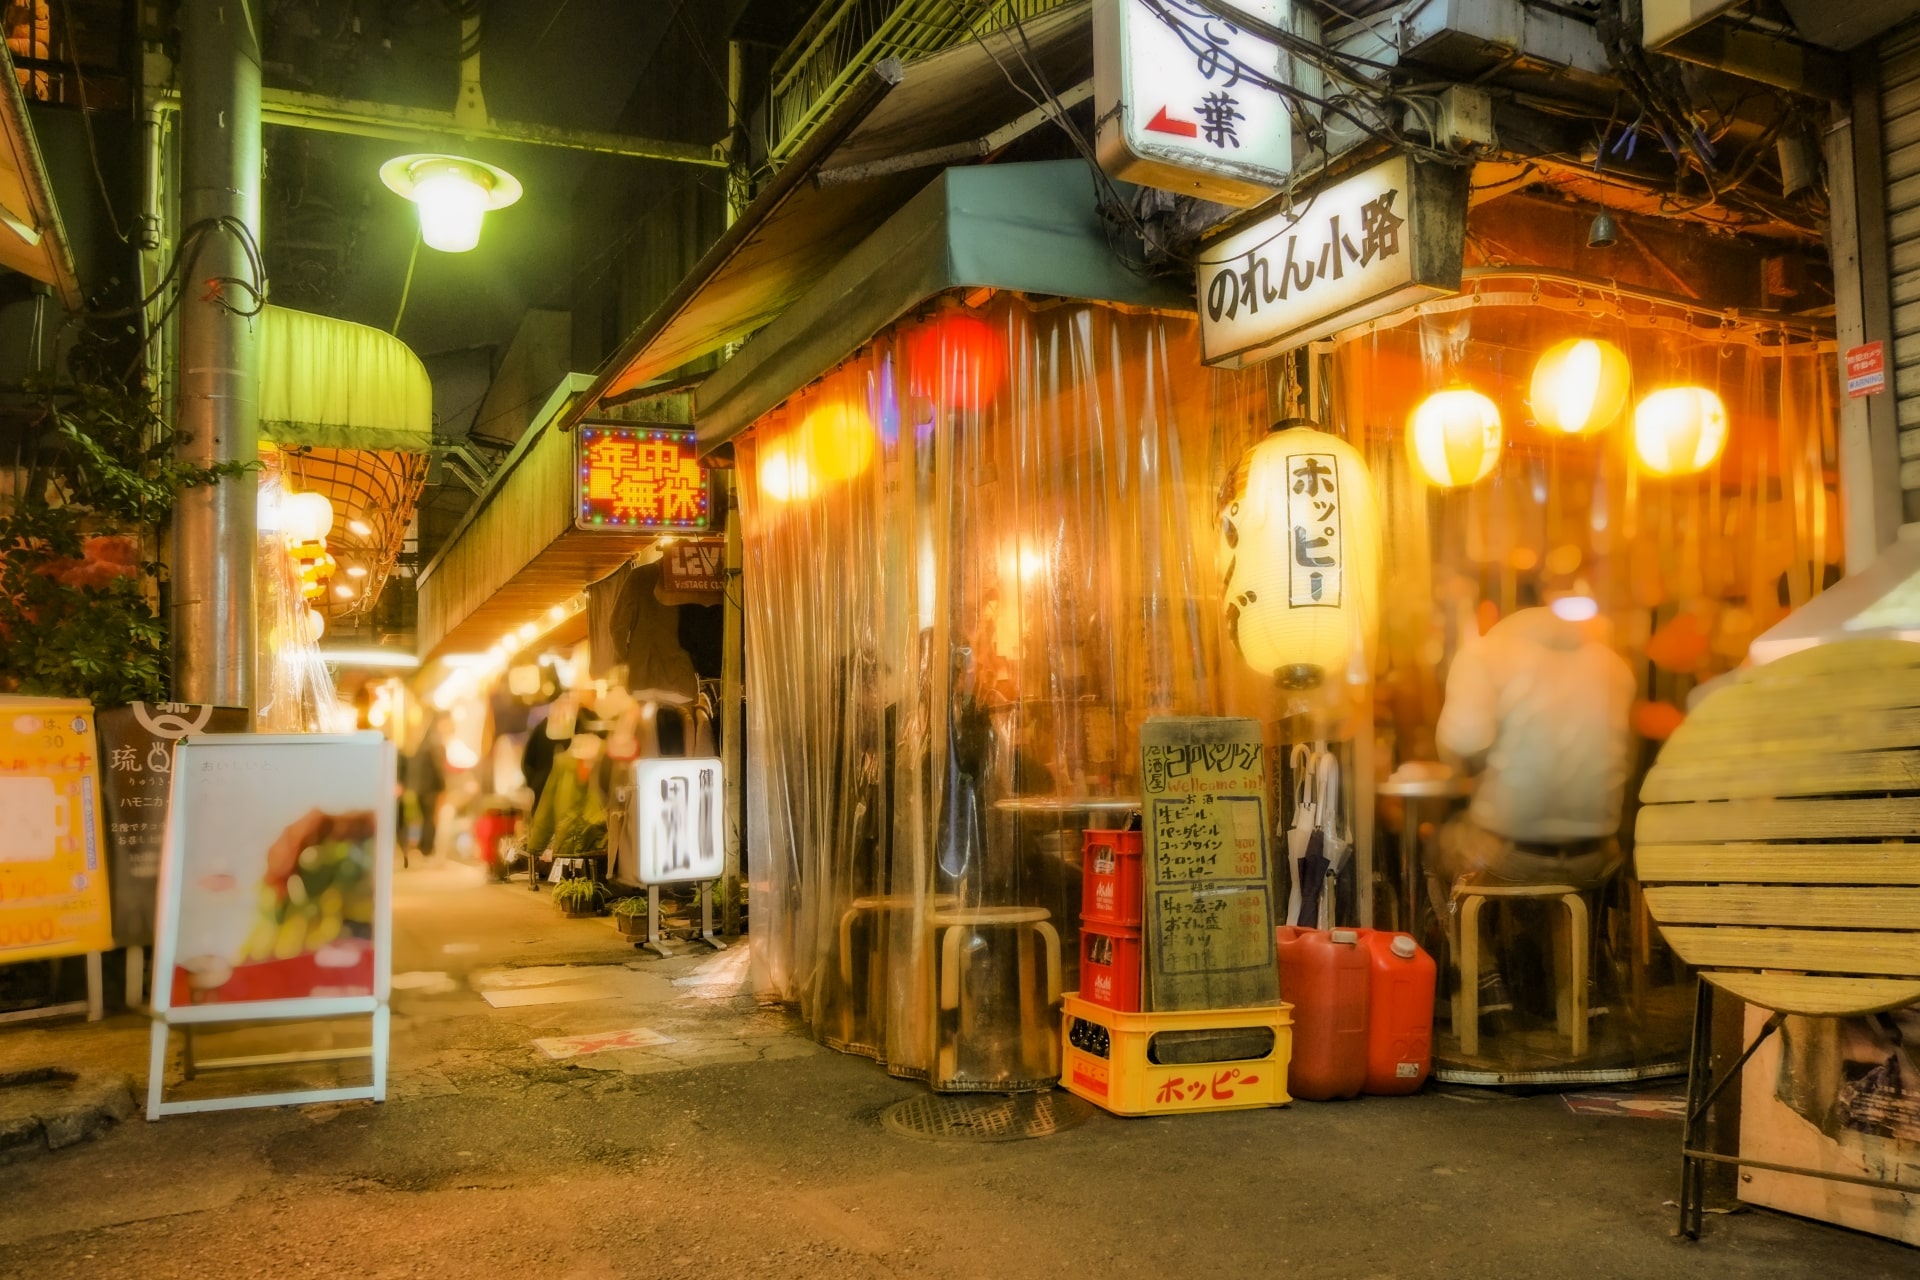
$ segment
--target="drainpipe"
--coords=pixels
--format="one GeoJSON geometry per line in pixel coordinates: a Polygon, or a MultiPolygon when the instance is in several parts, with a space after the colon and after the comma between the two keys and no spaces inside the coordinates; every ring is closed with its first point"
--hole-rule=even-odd
{"type": "MultiPolygon", "coordinates": [[[[254,705],[256,482],[251,474],[185,490],[174,511],[171,610],[175,697],[183,701],[249,707],[254,705]]],[[[258,244],[262,163],[259,42],[248,0],[185,0],[182,9],[182,244],[194,229],[215,218],[234,218],[258,244]]],[[[215,277],[250,280],[256,275],[240,236],[229,229],[200,235],[198,248],[183,266],[178,348],[178,460],[197,466],[257,460],[259,405],[258,318],[235,314],[229,307],[251,310],[257,300],[230,284],[216,294],[215,277]]]]}

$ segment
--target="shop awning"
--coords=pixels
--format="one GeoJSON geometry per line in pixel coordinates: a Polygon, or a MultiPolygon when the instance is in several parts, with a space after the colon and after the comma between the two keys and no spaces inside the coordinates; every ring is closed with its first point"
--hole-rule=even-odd
{"type": "Polygon", "coordinates": [[[1131,306],[1191,310],[1188,282],[1149,278],[1141,265],[1118,255],[1101,222],[1094,177],[1084,161],[1068,160],[949,169],[829,271],[701,385],[696,394],[696,421],[702,450],[723,443],[924,300],[948,290],[985,288],[1109,302],[1131,306]]]}
{"type": "Polygon", "coordinates": [[[0,92],[0,184],[0,265],[52,286],[66,310],[78,312],[83,304],[71,250],[59,214],[11,56],[0,50],[0,77],[6,81],[0,92]]]}
{"type": "Polygon", "coordinates": [[[1024,21],[1022,37],[1002,30],[905,65],[890,60],[874,66],[665,301],[609,360],[583,404],[623,399],[664,374],[750,335],[771,321],[925,185],[935,168],[977,154],[1011,123],[1026,121],[1051,129],[1034,105],[1033,71],[1062,96],[1092,75],[1091,8],[1082,2],[1024,21]]]}
{"type": "Polygon", "coordinates": [[[425,453],[432,444],[432,387],[420,357],[398,339],[382,331],[346,321],[270,305],[262,317],[261,435],[284,448],[302,446],[337,449],[374,449],[425,453]]]}

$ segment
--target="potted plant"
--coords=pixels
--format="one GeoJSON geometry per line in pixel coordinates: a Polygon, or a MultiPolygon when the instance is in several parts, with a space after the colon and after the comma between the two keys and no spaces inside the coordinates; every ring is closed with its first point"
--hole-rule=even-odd
{"type": "Polygon", "coordinates": [[[554,887],[552,898],[554,903],[566,918],[583,918],[600,915],[607,895],[605,887],[598,881],[583,877],[564,879],[554,887]]]}
{"type": "Polygon", "coordinates": [[[645,893],[620,898],[613,902],[610,910],[618,930],[624,936],[644,938],[647,931],[648,897],[645,893]]]}

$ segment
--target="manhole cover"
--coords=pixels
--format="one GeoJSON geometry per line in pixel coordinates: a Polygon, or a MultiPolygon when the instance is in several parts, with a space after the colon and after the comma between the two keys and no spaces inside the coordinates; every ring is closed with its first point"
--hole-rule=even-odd
{"type": "Polygon", "coordinates": [[[882,1115],[883,1128],[901,1136],[937,1141],[996,1142],[1046,1137],[1081,1124],[1093,1111],[1091,1105],[1063,1092],[1044,1092],[1007,1095],[927,1095],[904,1100],[888,1108],[882,1115]]]}

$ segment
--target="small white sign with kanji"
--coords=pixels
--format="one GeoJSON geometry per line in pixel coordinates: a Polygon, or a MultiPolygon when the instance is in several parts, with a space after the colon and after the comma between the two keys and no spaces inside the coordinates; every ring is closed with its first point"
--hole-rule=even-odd
{"type": "MultiPolygon", "coordinates": [[[[1285,185],[1292,163],[1292,118],[1282,92],[1286,60],[1279,46],[1224,19],[1199,0],[1095,0],[1095,90],[1100,164],[1114,178],[1243,207],[1255,204],[1285,185]]],[[[1286,30],[1291,19],[1291,0],[1235,0],[1235,8],[1263,23],[1286,30]]]]}

